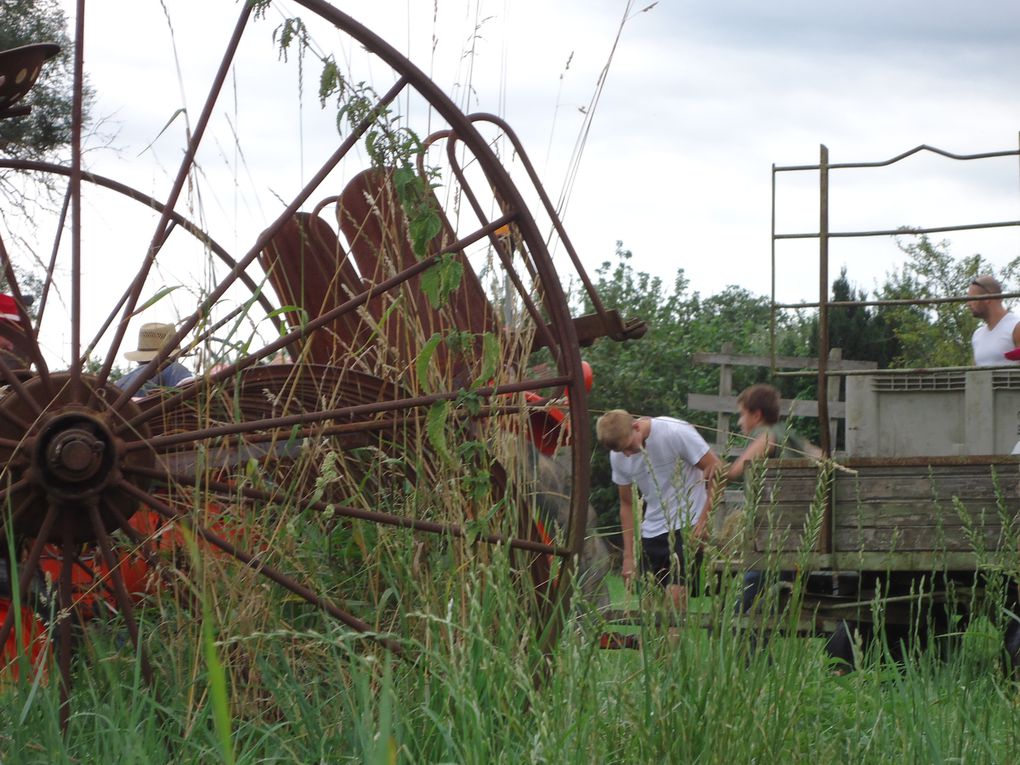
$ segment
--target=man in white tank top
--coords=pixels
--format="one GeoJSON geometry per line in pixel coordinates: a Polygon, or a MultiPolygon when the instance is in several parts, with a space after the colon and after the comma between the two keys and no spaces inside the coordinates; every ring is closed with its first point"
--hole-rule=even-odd
{"type": "MultiPolygon", "coordinates": [[[[967,305],[973,315],[984,323],[976,329],[972,337],[972,344],[975,366],[1018,365],[1020,362],[1007,359],[1004,354],[1020,346],[1020,317],[1006,310],[1001,299],[970,300],[967,305]]],[[[992,275],[983,275],[975,278],[968,287],[968,297],[1002,294],[1002,284],[992,275]]]]}

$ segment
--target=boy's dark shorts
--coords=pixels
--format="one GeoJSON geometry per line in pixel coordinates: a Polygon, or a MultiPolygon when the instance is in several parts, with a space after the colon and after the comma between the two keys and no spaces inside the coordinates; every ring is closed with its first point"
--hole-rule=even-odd
{"type": "Polygon", "coordinates": [[[695,557],[694,568],[689,577],[685,565],[683,534],[675,530],[658,536],[642,538],[641,573],[652,573],[658,585],[676,584],[683,585],[688,583],[689,578],[695,577],[700,566],[700,550],[695,557]]]}

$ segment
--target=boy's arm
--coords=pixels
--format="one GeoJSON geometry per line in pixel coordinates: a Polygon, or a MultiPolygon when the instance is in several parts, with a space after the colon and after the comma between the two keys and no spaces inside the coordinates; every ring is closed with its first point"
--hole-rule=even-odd
{"type": "Polygon", "coordinates": [[[707,537],[709,516],[714,497],[716,493],[714,489],[716,474],[722,466],[720,459],[710,448],[695,466],[702,471],[706,485],[706,501],[696,521],[692,532],[694,539],[700,540],[707,537]]]}
{"type": "Polygon", "coordinates": [[[634,525],[633,492],[629,484],[618,483],[616,488],[620,495],[620,531],[623,535],[623,568],[620,572],[623,576],[623,582],[630,587],[630,580],[634,574],[634,525]]]}
{"type": "Polygon", "coordinates": [[[766,432],[755,438],[730,466],[726,474],[726,479],[730,481],[736,480],[742,476],[747,464],[752,461],[766,455],[771,445],[771,440],[770,435],[766,432]]]}
{"type": "Polygon", "coordinates": [[[621,531],[623,539],[623,552],[622,575],[627,586],[629,586],[635,571],[634,544],[633,507],[633,490],[630,484],[625,485],[619,484],[618,489],[620,504],[620,515],[621,531]]]}

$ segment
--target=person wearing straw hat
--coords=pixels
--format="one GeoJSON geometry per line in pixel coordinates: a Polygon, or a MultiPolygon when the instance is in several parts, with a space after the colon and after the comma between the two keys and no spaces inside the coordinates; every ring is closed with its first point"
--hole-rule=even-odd
{"type": "MultiPolygon", "coordinates": [[[[133,370],[116,381],[115,385],[121,389],[125,389],[134,383],[142,374],[147,364],[169,344],[176,331],[175,326],[169,323],[146,323],[140,328],[137,349],[124,353],[125,359],[138,362],[138,366],[133,370]]],[[[194,375],[189,369],[176,361],[151,376],[134,395],[140,397],[147,395],[159,388],[177,386],[194,375]]]]}
{"type": "MultiPolygon", "coordinates": [[[[1020,317],[1006,310],[1001,299],[990,298],[983,300],[973,300],[966,303],[972,315],[984,322],[973,333],[971,342],[976,366],[991,366],[1020,364],[1014,355],[1006,356],[1020,346],[1020,317]]],[[[968,296],[997,295],[1003,292],[1001,283],[993,275],[980,275],[973,279],[968,288],[968,296]]]]}

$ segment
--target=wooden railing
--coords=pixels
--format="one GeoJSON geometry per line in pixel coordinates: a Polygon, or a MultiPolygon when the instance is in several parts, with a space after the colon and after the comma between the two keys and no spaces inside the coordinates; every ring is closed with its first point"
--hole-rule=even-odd
{"type": "MultiPolygon", "coordinates": [[[[771,367],[777,369],[791,369],[812,370],[818,368],[818,358],[813,358],[758,355],[732,353],[732,344],[726,343],[719,353],[705,352],[695,353],[692,360],[696,363],[719,365],[719,393],[715,395],[692,393],[688,395],[687,405],[689,409],[717,413],[716,448],[720,454],[726,453],[730,430],[731,415],[738,411],[736,400],[738,391],[733,391],[732,380],[733,367],[742,366],[771,367]]],[[[828,381],[827,397],[830,428],[830,443],[834,443],[839,420],[845,418],[845,403],[839,400],[840,392],[839,377],[831,377],[828,381]]],[[[780,416],[818,417],[818,402],[814,400],[782,399],[780,416]]],[[[840,348],[832,348],[829,353],[827,368],[831,370],[859,370],[876,369],[877,363],[870,361],[843,360],[840,348]]]]}

